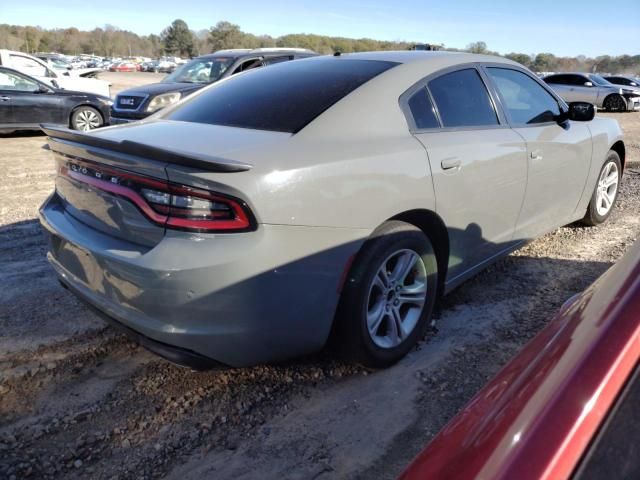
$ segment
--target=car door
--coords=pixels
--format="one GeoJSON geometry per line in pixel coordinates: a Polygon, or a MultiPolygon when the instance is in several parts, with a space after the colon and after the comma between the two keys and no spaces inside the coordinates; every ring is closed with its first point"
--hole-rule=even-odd
{"type": "Polygon", "coordinates": [[[14,86],[14,81],[7,71],[0,69],[0,127],[3,125],[9,125],[15,123],[13,119],[12,111],[11,98],[10,94],[14,86]]]}
{"type": "Polygon", "coordinates": [[[544,78],[543,81],[548,84],[557,94],[567,102],[575,101],[570,99],[572,94],[572,86],[571,82],[570,75],[560,74],[556,74],[544,78]]]}
{"type": "Polygon", "coordinates": [[[485,71],[514,131],[525,140],[528,154],[528,177],[526,193],[516,229],[516,238],[529,239],[582,217],[582,212],[576,212],[576,207],[583,193],[590,169],[592,142],[590,131],[586,123],[566,121],[559,124],[560,106],[557,99],[534,77],[523,70],[507,66],[486,66],[485,71]]]}
{"type": "Polygon", "coordinates": [[[570,81],[568,102],[586,102],[594,104],[597,104],[598,96],[598,86],[593,83],[587,76],[576,74],[568,75],[570,81]]]}
{"type": "Polygon", "coordinates": [[[4,70],[2,73],[0,85],[0,96],[3,104],[10,105],[10,123],[24,125],[37,125],[41,123],[51,123],[64,124],[68,123],[63,117],[64,112],[60,96],[48,87],[25,75],[4,70]]]}
{"type": "Polygon", "coordinates": [[[436,198],[436,211],[448,228],[450,241],[449,282],[454,282],[487,260],[512,246],[512,238],[525,193],[527,169],[526,151],[523,139],[509,128],[501,113],[497,111],[479,71],[473,66],[441,72],[428,78],[404,94],[405,110],[411,112],[413,134],[425,146],[431,168],[433,186],[436,198]]]}

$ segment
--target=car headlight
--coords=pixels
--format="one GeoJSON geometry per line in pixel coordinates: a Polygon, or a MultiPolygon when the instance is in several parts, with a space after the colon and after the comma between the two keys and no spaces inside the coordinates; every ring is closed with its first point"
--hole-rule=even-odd
{"type": "Polygon", "coordinates": [[[152,98],[146,110],[148,112],[154,112],[160,109],[179,101],[181,97],[181,94],[177,92],[172,92],[174,93],[169,93],[158,95],[152,98]]]}
{"type": "Polygon", "coordinates": [[[100,98],[99,101],[103,104],[108,106],[112,106],[114,102],[112,101],[114,100],[104,98],[100,98]]]}

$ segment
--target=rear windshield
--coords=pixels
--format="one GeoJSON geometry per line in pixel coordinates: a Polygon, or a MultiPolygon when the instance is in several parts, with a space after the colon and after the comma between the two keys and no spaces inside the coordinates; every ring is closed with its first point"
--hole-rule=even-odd
{"type": "Polygon", "coordinates": [[[220,83],[166,114],[165,118],[171,120],[294,133],[298,132],[325,110],[370,79],[396,65],[392,62],[338,58],[329,57],[288,62],[244,73],[220,83]]]}

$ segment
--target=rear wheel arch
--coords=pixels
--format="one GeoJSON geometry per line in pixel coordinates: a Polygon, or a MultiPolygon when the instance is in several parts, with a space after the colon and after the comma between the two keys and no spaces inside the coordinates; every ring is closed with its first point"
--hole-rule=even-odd
{"type": "Polygon", "coordinates": [[[444,293],[444,286],[448,268],[450,248],[448,232],[443,220],[433,211],[425,209],[417,209],[403,212],[389,219],[402,221],[413,225],[420,229],[430,240],[436,253],[439,283],[438,288],[438,298],[444,293]]]}
{"type": "Polygon", "coordinates": [[[619,140],[613,144],[610,148],[609,150],[611,150],[615,151],[618,155],[620,159],[622,170],[623,171],[624,171],[625,165],[625,161],[626,149],[624,144],[622,140],[619,140]]]}

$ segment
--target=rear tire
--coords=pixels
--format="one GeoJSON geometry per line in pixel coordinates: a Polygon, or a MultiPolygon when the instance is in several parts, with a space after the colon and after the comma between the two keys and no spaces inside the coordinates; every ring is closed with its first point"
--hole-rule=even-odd
{"type": "Polygon", "coordinates": [[[429,239],[421,230],[410,224],[399,221],[388,221],[377,229],[358,254],[347,278],[338,309],[334,331],[334,340],[343,357],[371,368],[382,368],[392,365],[405,356],[424,335],[428,326],[436,299],[438,280],[437,264],[435,251],[429,239]]]}
{"type": "Polygon", "coordinates": [[[605,98],[603,105],[604,109],[611,112],[626,112],[627,108],[626,102],[622,96],[618,94],[612,94],[605,98]]]}
{"type": "Polygon", "coordinates": [[[591,199],[584,217],[582,223],[589,226],[594,226],[603,223],[610,215],[617,199],[622,171],[620,157],[615,151],[610,150],[602,167],[598,176],[598,180],[594,189],[591,199]]]}
{"type": "Polygon", "coordinates": [[[88,106],[81,106],[74,110],[72,114],[70,123],[73,130],[88,131],[101,127],[104,123],[103,117],[99,111],[92,107],[88,106]]]}

